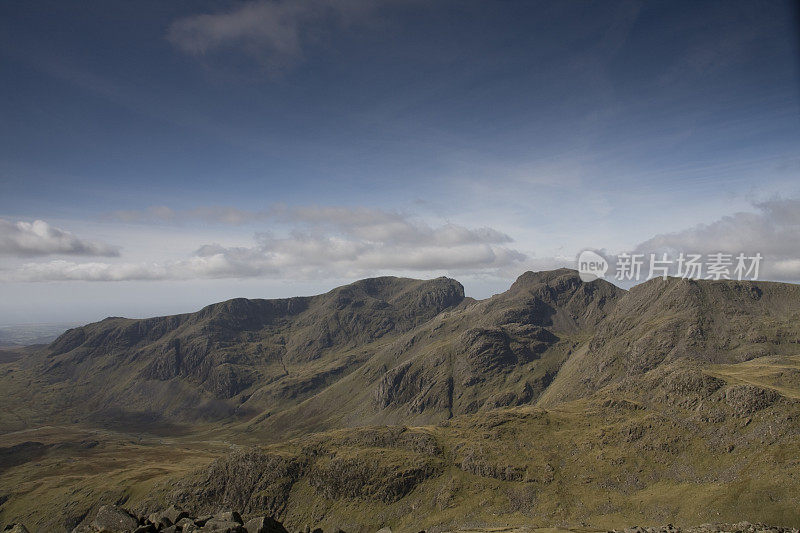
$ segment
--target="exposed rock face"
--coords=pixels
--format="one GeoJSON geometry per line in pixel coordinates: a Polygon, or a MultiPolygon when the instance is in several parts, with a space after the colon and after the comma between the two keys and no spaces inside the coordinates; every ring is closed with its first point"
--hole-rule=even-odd
{"type": "Polygon", "coordinates": [[[374,399],[379,409],[403,406],[410,412],[421,413],[427,409],[432,409],[450,412],[452,407],[452,379],[440,372],[446,363],[444,358],[427,361],[427,367],[415,367],[412,361],[408,361],[386,372],[380,379],[374,391],[374,399]]]}
{"type": "Polygon", "coordinates": [[[245,513],[262,512],[278,516],[284,512],[293,486],[302,480],[310,485],[320,496],[330,499],[352,498],[367,501],[391,503],[401,499],[425,480],[440,474],[444,463],[441,458],[442,451],[435,439],[427,432],[402,428],[362,428],[338,437],[335,441],[309,439],[305,443],[298,453],[272,453],[256,448],[238,450],[219,460],[185,481],[172,497],[182,505],[199,513],[211,512],[218,504],[242,509],[245,513]]]}
{"type": "Polygon", "coordinates": [[[726,392],[725,397],[725,401],[735,410],[738,415],[748,415],[765,408],[769,406],[779,399],[780,395],[773,390],[766,389],[749,385],[737,385],[729,388],[726,392]]]}
{"type": "Polygon", "coordinates": [[[698,395],[702,398],[708,398],[715,392],[725,385],[725,381],[706,374],[695,368],[690,368],[671,373],[666,379],[665,385],[673,392],[678,395],[685,396],[694,394],[698,395]]]}
{"type": "Polygon", "coordinates": [[[216,461],[185,489],[181,490],[176,498],[188,506],[203,512],[213,512],[216,506],[222,504],[241,509],[246,513],[261,511],[277,515],[283,511],[290,491],[293,485],[304,473],[307,467],[307,459],[303,457],[290,457],[266,453],[256,449],[250,449],[235,452],[216,461]]]}

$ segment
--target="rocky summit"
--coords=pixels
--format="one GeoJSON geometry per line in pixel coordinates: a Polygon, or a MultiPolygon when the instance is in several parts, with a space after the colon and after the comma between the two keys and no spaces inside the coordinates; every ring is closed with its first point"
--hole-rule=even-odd
{"type": "Polygon", "coordinates": [[[582,282],[574,270],[523,273],[506,291],[484,300],[466,298],[460,282],[446,278],[421,280],[387,277],[362,280],[318,296],[270,300],[236,299],[207,306],[196,313],[137,320],[114,317],[70,330],[48,345],[18,348],[0,366],[0,467],[0,523],[12,531],[333,531],[373,533],[386,528],[400,532],[573,530],[636,533],[798,531],[800,509],[800,286],[783,283],[654,279],[626,291],[604,281],[582,282]]]}

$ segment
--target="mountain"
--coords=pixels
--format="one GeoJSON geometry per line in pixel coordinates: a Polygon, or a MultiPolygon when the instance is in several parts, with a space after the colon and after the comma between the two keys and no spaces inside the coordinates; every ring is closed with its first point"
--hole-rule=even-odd
{"type": "Polygon", "coordinates": [[[298,403],[356,368],[371,355],[370,346],[397,336],[464,301],[463,287],[456,281],[444,278],[426,281],[386,277],[363,280],[315,297],[263,300],[236,299],[208,306],[195,313],[139,320],[113,317],[65,332],[36,356],[26,360],[26,371],[40,381],[37,393],[28,403],[58,405],[57,409],[46,411],[46,417],[92,418],[96,422],[133,423],[187,423],[245,417],[260,410],[298,403]]]}
{"type": "Polygon", "coordinates": [[[574,271],[563,269],[551,272],[524,274],[505,292],[483,301],[467,302],[443,313],[377,348],[361,368],[305,401],[282,412],[267,412],[249,422],[246,430],[260,432],[269,440],[320,429],[373,424],[429,424],[483,409],[531,404],[546,390],[573,349],[617,304],[624,291],[605,281],[582,283],[574,271]]]}
{"type": "Polygon", "coordinates": [[[481,301],[466,298],[459,282],[445,278],[424,281],[388,277],[362,280],[318,296],[277,300],[229,300],[189,314],[141,320],[112,318],[68,331],[46,347],[21,350],[0,364],[0,399],[14,409],[0,411],[0,477],[0,522],[22,521],[44,530],[66,530],[90,522],[101,504],[124,504],[143,516],[176,503],[201,516],[227,506],[249,515],[273,514],[294,531],[307,525],[370,532],[387,525],[404,530],[442,531],[459,527],[522,526],[600,529],[646,524],[752,521],[795,526],[800,523],[800,320],[800,286],[767,282],[652,280],[626,291],[604,281],[582,282],[574,270],[523,273],[507,291],[481,301]]]}
{"type": "Polygon", "coordinates": [[[628,380],[634,383],[642,376],[654,370],[672,365],[697,367],[713,364],[734,364],[766,356],[797,355],[800,336],[800,286],[780,283],[735,281],[701,281],[671,278],[664,280],[657,278],[633,287],[610,313],[588,343],[584,344],[562,368],[556,381],[543,398],[541,404],[546,406],[587,395],[611,383],[628,380]]]}

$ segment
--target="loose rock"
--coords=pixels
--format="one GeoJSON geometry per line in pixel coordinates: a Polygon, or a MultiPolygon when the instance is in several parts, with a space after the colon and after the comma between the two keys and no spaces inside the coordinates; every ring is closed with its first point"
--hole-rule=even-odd
{"type": "Polygon", "coordinates": [[[96,529],[117,532],[132,532],[138,528],[139,524],[137,519],[126,511],[115,506],[111,505],[105,505],[100,507],[96,516],[91,525],[96,529]]]}

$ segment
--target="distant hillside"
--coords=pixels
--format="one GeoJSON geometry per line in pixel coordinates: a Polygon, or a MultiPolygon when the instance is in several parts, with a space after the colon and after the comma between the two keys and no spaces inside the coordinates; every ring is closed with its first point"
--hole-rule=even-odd
{"type": "Polygon", "coordinates": [[[463,287],[456,281],[444,278],[426,281],[384,277],[359,281],[319,296],[276,300],[237,299],[211,305],[195,313],[140,320],[113,318],[69,330],[36,355],[25,359],[25,374],[33,377],[39,384],[35,390],[16,388],[13,378],[7,386],[12,396],[17,390],[19,402],[44,408],[40,420],[64,417],[95,420],[99,423],[176,423],[246,417],[266,409],[294,405],[351,372],[372,355],[370,347],[404,333],[464,301],[463,287]],[[59,405],[55,411],[46,411],[46,405],[59,405]]]}

